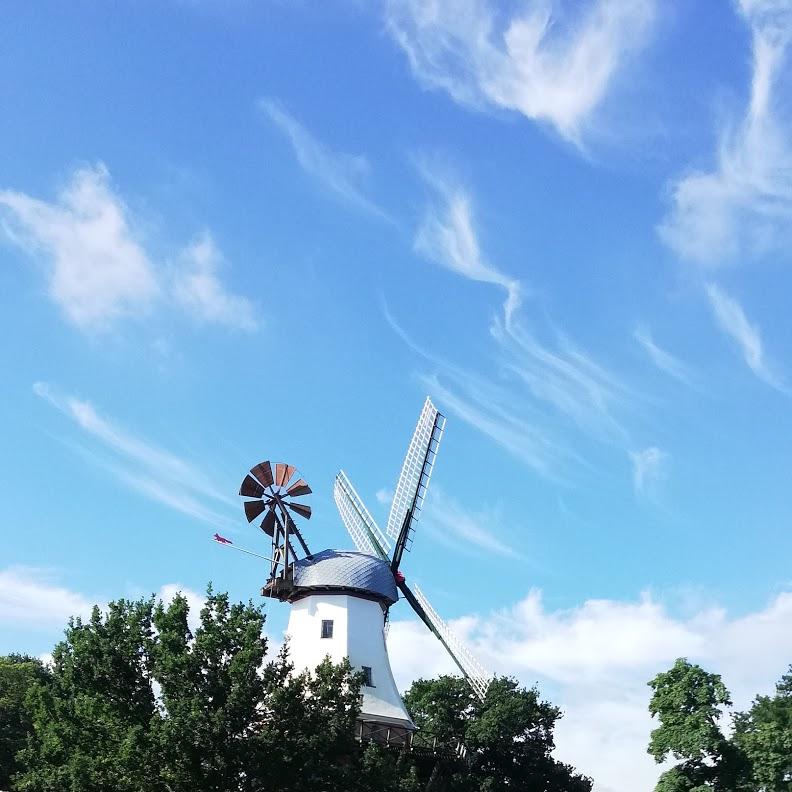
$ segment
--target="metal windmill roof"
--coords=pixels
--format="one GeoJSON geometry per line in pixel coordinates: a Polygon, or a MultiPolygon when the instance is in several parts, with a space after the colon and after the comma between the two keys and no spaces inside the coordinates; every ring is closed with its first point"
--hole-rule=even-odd
{"type": "Polygon", "coordinates": [[[396,584],[388,562],[381,559],[361,552],[328,549],[315,554],[309,558],[300,559],[294,563],[294,573],[293,582],[296,589],[325,590],[334,590],[364,593],[393,605],[398,599],[396,584]]]}

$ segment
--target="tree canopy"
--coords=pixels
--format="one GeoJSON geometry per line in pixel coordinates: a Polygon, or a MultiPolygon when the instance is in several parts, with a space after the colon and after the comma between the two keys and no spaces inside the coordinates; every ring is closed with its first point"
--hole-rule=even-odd
{"type": "Polygon", "coordinates": [[[778,683],[775,696],[758,696],[748,712],[734,714],[732,735],[724,734],[725,709],[731,706],[730,695],[719,675],[708,672],[682,658],[668,671],[657,675],[649,684],[654,691],[649,706],[650,713],[659,719],[660,725],[652,732],[648,750],[659,763],[670,756],[681,761],[662,775],[656,787],[657,792],[792,792],[792,668],[778,683]]]}
{"type": "Polygon", "coordinates": [[[553,729],[561,714],[559,709],[540,699],[537,689],[520,688],[515,680],[505,677],[493,679],[483,703],[476,697],[465,680],[458,677],[443,676],[435,680],[417,680],[405,695],[405,703],[419,729],[422,740],[435,737],[442,742],[458,741],[467,751],[467,763],[450,763],[441,773],[446,789],[456,792],[494,792],[502,790],[527,789],[545,792],[588,792],[592,786],[591,780],[578,774],[570,767],[554,759],[551,754],[554,748],[553,729]]]}
{"type": "Polygon", "coordinates": [[[151,599],[113,601],[104,612],[96,607],[88,620],[71,619],[48,669],[30,658],[9,657],[0,661],[0,761],[5,772],[0,787],[22,792],[374,792],[495,792],[518,789],[542,792],[589,792],[592,783],[552,757],[554,726],[561,714],[534,689],[521,689],[513,679],[494,680],[484,703],[477,700],[464,680],[452,676],[415,682],[405,701],[420,730],[422,745],[438,744],[442,750],[403,750],[356,742],[354,725],[360,712],[360,678],[346,661],[336,665],[325,659],[313,672],[294,673],[285,644],[275,658],[268,658],[263,613],[251,603],[233,603],[210,588],[196,630],[190,629],[188,602],[179,595],[167,604],[151,599]],[[453,750],[464,744],[465,755],[453,750]]]}
{"type": "Polygon", "coordinates": [[[17,753],[24,747],[27,736],[32,728],[32,722],[26,699],[28,693],[35,683],[43,682],[48,674],[40,660],[24,655],[15,654],[0,658],[0,789],[8,789],[11,778],[19,769],[16,759],[17,753]]]}
{"type": "Polygon", "coordinates": [[[742,752],[748,765],[751,769],[752,779],[758,789],[768,792],[792,792],[792,665],[787,674],[782,676],[776,687],[775,696],[758,696],[749,711],[735,715],[734,743],[742,752]]]}

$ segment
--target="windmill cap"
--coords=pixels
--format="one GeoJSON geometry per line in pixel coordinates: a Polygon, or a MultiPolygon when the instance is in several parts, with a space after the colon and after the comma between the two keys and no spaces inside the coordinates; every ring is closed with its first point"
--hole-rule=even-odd
{"type": "Polygon", "coordinates": [[[328,549],[294,562],[293,570],[293,582],[295,590],[292,599],[311,593],[322,591],[357,594],[378,600],[388,605],[394,604],[398,599],[396,584],[388,563],[380,558],[360,552],[328,549]]]}

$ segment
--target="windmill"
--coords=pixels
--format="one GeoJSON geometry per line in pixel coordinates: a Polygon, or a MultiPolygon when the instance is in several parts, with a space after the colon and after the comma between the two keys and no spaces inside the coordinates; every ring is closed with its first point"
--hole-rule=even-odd
{"type": "Polygon", "coordinates": [[[443,645],[478,697],[483,700],[489,685],[490,677],[473,655],[440,617],[417,585],[412,590],[407,584],[406,579],[400,568],[404,552],[410,549],[414,532],[426,495],[445,425],[445,418],[427,397],[406,454],[394,493],[384,534],[378,526],[343,470],[337,474],[334,487],[334,498],[343,522],[356,547],[362,552],[375,556],[388,563],[400,592],[418,616],[443,645]]]}
{"type": "Polygon", "coordinates": [[[261,591],[262,596],[275,598],[291,606],[287,630],[290,658],[296,669],[314,669],[328,655],[335,663],[347,658],[363,675],[361,712],[358,725],[358,738],[398,745],[408,745],[415,727],[396,688],[387,651],[385,632],[390,608],[399,601],[399,592],[444,646],[480,698],[484,699],[490,679],[481,666],[434,610],[419,587],[409,588],[400,568],[404,552],[408,550],[426,493],[445,421],[427,397],[398,480],[385,532],[381,531],[343,471],[336,476],[333,495],[344,524],[358,551],[330,550],[312,554],[291,514],[310,520],[312,508],[293,499],[310,494],[312,490],[291,464],[279,463],[262,462],[251,469],[242,482],[239,495],[245,497],[244,510],[249,523],[262,517],[259,528],[271,538],[270,574],[261,591]],[[302,557],[295,551],[295,542],[303,552],[302,557]]]}

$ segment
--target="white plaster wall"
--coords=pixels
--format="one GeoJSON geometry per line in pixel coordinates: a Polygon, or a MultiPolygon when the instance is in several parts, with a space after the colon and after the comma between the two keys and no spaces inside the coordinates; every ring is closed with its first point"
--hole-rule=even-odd
{"type": "Polygon", "coordinates": [[[356,671],[363,666],[371,666],[373,687],[363,687],[362,716],[374,718],[394,719],[411,723],[394,681],[386,648],[383,629],[383,610],[377,602],[345,594],[318,594],[305,597],[292,604],[289,621],[286,632],[289,639],[290,656],[296,670],[313,669],[328,655],[336,663],[347,657],[356,671]],[[333,639],[321,639],[321,622],[326,619],[333,620],[333,639]]]}

